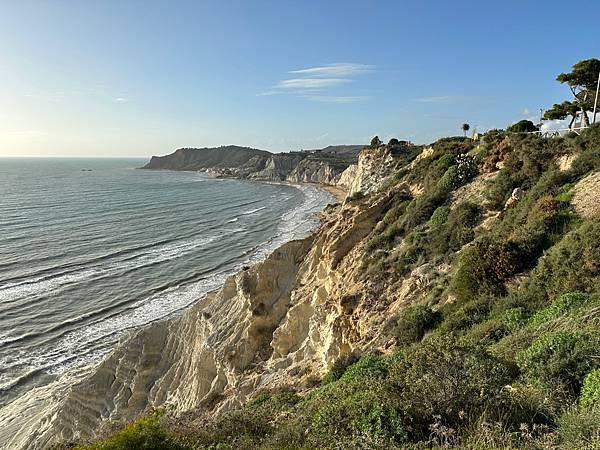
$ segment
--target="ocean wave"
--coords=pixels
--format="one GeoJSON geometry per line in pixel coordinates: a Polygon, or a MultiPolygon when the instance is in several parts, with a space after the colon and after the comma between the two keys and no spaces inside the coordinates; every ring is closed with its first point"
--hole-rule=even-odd
{"type": "Polygon", "coordinates": [[[204,246],[216,240],[218,236],[208,236],[181,242],[169,243],[155,248],[147,247],[142,251],[131,254],[124,252],[116,252],[120,255],[126,255],[127,257],[118,261],[108,263],[100,267],[88,269],[75,270],[67,273],[55,274],[35,278],[16,283],[10,283],[0,287],[0,304],[13,302],[17,300],[57,291],[65,287],[82,281],[116,273],[149,266],[181,257],[200,247],[204,246]]]}
{"type": "Polygon", "coordinates": [[[249,215],[254,214],[258,212],[266,209],[266,206],[262,206],[264,207],[261,207],[254,209],[242,212],[241,214],[244,215],[249,215]]]}

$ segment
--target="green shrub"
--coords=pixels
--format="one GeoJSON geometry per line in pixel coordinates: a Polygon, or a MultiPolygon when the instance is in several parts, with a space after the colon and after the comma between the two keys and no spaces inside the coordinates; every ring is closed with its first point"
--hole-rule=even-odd
{"type": "Polygon", "coordinates": [[[541,310],[531,317],[530,323],[534,325],[538,325],[558,318],[567,314],[572,310],[581,306],[589,299],[588,295],[580,293],[567,293],[559,297],[549,306],[541,310]]]}
{"type": "Polygon", "coordinates": [[[459,344],[451,335],[426,340],[412,352],[407,355],[402,365],[395,369],[394,373],[400,386],[403,407],[413,420],[414,427],[421,423],[420,433],[427,434],[429,427],[435,420],[438,415],[446,426],[462,427],[482,413],[497,396],[502,388],[513,376],[509,368],[500,361],[488,354],[482,346],[459,344]]]}
{"type": "Polygon", "coordinates": [[[486,237],[473,242],[475,243],[463,251],[460,258],[458,268],[452,284],[453,291],[461,298],[469,298],[481,292],[495,294],[501,294],[505,293],[504,281],[510,276],[518,272],[522,267],[522,261],[519,247],[516,243],[508,241],[495,241],[486,237]]]}
{"type": "Polygon", "coordinates": [[[398,345],[408,345],[421,339],[425,333],[437,325],[441,319],[441,314],[424,305],[415,305],[407,308],[403,311],[398,320],[394,332],[398,345]]]}
{"type": "Polygon", "coordinates": [[[446,206],[440,206],[434,211],[430,219],[430,224],[435,225],[440,225],[446,222],[446,221],[451,210],[450,207],[446,206]]]}
{"type": "Polygon", "coordinates": [[[454,165],[447,169],[443,175],[438,182],[437,187],[443,191],[448,192],[452,191],[454,189],[459,186],[460,182],[459,183],[458,166],[454,165]]]}
{"type": "Polygon", "coordinates": [[[99,442],[89,446],[77,447],[81,449],[94,450],[128,450],[132,449],[149,450],[180,450],[185,449],[160,425],[160,414],[155,413],[147,417],[141,418],[128,425],[105,440],[99,442]]]}
{"type": "Polygon", "coordinates": [[[353,354],[348,355],[344,356],[337,359],[327,373],[323,379],[321,385],[325,385],[338,380],[346,372],[347,368],[353,364],[358,360],[357,356],[353,354]]]}
{"type": "Polygon", "coordinates": [[[600,422],[600,408],[572,408],[566,412],[559,418],[557,432],[559,439],[559,448],[578,450],[581,449],[596,449],[600,448],[600,428],[598,425],[600,422]]]}
{"type": "Polygon", "coordinates": [[[351,195],[347,197],[347,201],[352,202],[352,201],[356,201],[362,199],[366,196],[363,191],[357,191],[351,195]]]}
{"type": "Polygon", "coordinates": [[[437,165],[442,168],[447,169],[452,166],[455,165],[455,160],[456,156],[453,154],[444,154],[444,155],[440,157],[437,161],[437,165]]]}
{"type": "Polygon", "coordinates": [[[549,250],[545,257],[540,259],[530,278],[521,289],[525,292],[542,292],[546,297],[553,298],[563,293],[576,291],[585,292],[593,292],[600,289],[600,222],[596,221],[582,223],[577,229],[570,232],[559,242],[549,250]]]}
{"type": "Polygon", "coordinates": [[[457,304],[452,304],[442,309],[444,320],[440,328],[445,332],[451,332],[464,330],[469,328],[476,324],[484,321],[488,317],[490,310],[490,297],[482,295],[457,304]]]}
{"type": "Polygon", "coordinates": [[[502,322],[510,332],[514,332],[526,324],[527,320],[527,313],[523,307],[517,307],[506,310],[503,314],[501,318],[502,322]]]}
{"type": "Polygon", "coordinates": [[[388,368],[386,359],[378,355],[371,354],[361,357],[359,360],[348,367],[340,378],[346,381],[351,381],[356,379],[368,377],[371,378],[378,378],[386,376],[388,368]]]}
{"type": "Polygon", "coordinates": [[[514,384],[503,387],[493,407],[487,413],[489,418],[502,423],[509,428],[516,429],[524,424],[552,424],[554,420],[556,413],[560,406],[549,397],[547,391],[538,387],[525,384],[514,384]]]}
{"type": "Polygon", "coordinates": [[[328,444],[338,443],[342,439],[346,439],[363,434],[387,438],[392,442],[403,442],[407,440],[407,431],[396,403],[391,395],[379,386],[366,379],[362,384],[361,389],[356,389],[350,392],[344,392],[343,395],[320,402],[318,408],[312,418],[313,436],[311,440],[320,448],[328,448],[328,444]]]}
{"type": "Polygon", "coordinates": [[[600,407],[600,369],[595,369],[587,374],[584,379],[583,384],[581,391],[580,401],[580,405],[585,408],[592,407],[600,407]]]}
{"type": "Polygon", "coordinates": [[[526,350],[517,355],[517,362],[526,379],[551,387],[565,387],[570,394],[578,395],[585,375],[600,364],[600,360],[596,357],[600,342],[598,338],[585,333],[577,332],[558,331],[544,333],[526,350]]]}
{"type": "Polygon", "coordinates": [[[457,251],[474,239],[475,235],[474,229],[480,217],[480,209],[476,204],[469,202],[462,202],[449,212],[447,219],[443,224],[432,229],[429,238],[428,250],[431,255],[444,255],[450,251],[457,251]]]}

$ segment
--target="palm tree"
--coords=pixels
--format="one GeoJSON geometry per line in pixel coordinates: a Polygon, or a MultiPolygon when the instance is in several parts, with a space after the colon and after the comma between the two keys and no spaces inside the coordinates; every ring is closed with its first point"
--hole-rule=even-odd
{"type": "Polygon", "coordinates": [[[468,123],[464,123],[463,125],[462,123],[462,128],[465,138],[466,136],[466,134],[469,129],[470,129],[470,125],[468,123]]]}

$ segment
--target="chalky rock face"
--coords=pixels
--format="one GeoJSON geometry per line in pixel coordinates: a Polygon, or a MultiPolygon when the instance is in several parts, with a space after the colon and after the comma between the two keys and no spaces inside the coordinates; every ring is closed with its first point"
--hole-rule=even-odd
{"type": "Polygon", "coordinates": [[[327,162],[309,159],[305,159],[296,166],[287,177],[287,181],[295,183],[316,183],[332,185],[336,185],[342,173],[347,167],[346,165],[335,164],[331,164],[327,162]]]}
{"type": "Polygon", "coordinates": [[[575,210],[581,217],[588,219],[600,218],[600,172],[594,172],[586,177],[576,184],[573,190],[574,194],[572,199],[572,203],[575,210]]]}
{"type": "Polygon", "coordinates": [[[352,164],[346,168],[340,175],[335,185],[347,191],[349,191],[357,175],[358,165],[356,164],[352,164]]]}
{"type": "Polygon", "coordinates": [[[373,192],[381,188],[387,179],[392,176],[397,167],[392,153],[387,146],[381,146],[376,148],[366,148],[360,153],[355,175],[349,190],[349,195],[359,192],[366,194],[373,192]]]}

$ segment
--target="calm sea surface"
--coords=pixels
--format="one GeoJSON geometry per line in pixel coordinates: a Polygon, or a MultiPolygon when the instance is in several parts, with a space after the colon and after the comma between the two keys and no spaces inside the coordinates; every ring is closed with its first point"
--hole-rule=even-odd
{"type": "Polygon", "coordinates": [[[214,179],[198,173],[135,170],[146,161],[122,159],[0,159],[0,405],[5,404],[29,389],[49,382],[68,369],[95,361],[107,354],[121,334],[125,331],[178,313],[208,291],[218,287],[226,277],[244,265],[262,258],[277,246],[291,239],[305,236],[316,223],[316,213],[332,200],[328,194],[314,188],[214,179]]]}

